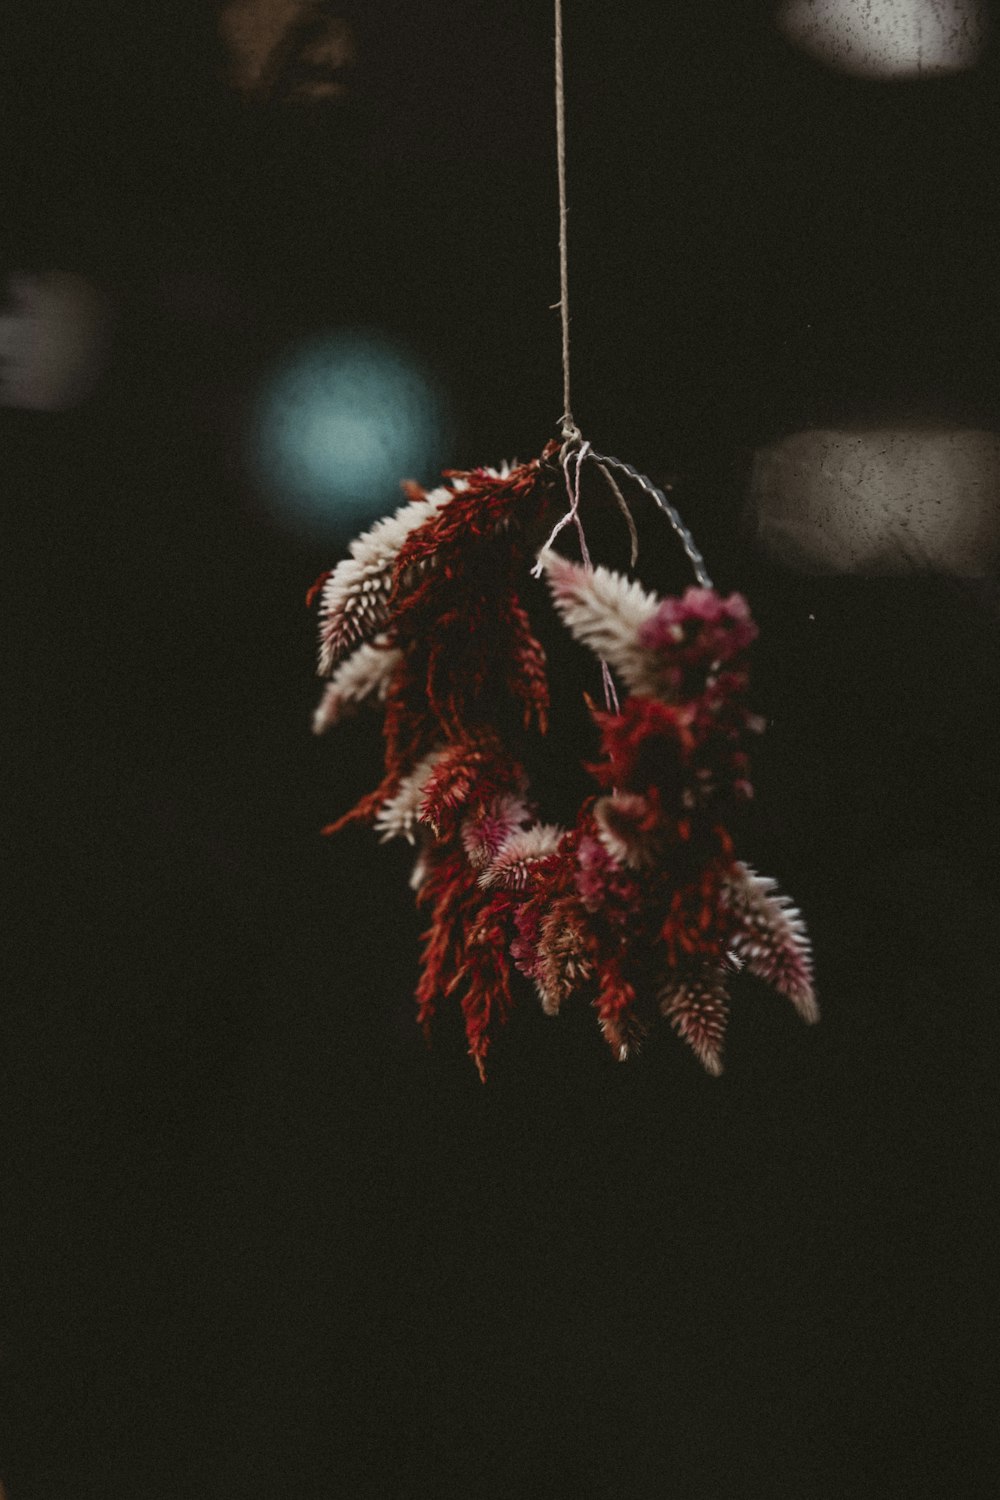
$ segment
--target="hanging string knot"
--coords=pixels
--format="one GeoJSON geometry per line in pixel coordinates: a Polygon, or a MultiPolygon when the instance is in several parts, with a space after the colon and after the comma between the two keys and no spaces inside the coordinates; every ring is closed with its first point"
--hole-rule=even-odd
{"type": "MultiPolygon", "coordinates": [[[[564,528],[571,523],[575,523],[583,563],[588,568],[592,567],[582,522],[579,512],[581,496],[580,491],[582,465],[590,450],[590,443],[581,439],[567,439],[560,453],[560,464],[564,476],[568,506],[567,512],[555,523],[542,551],[547,551],[564,528]],[[575,459],[575,475],[570,471],[575,459]]],[[[540,577],[543,571],[543,563],[538,560],[532,570],[532,577],[540,577]]]]}

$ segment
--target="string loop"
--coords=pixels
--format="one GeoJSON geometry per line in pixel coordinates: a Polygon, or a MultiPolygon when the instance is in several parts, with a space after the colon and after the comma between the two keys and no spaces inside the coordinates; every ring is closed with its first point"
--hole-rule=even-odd
{"type": "MultiPolygon", "coordinates": [[[[569,508],[554,526],[542,550],[548,550],[565,527],[571,522],[575,523],[583,563],[588,569],[593,568],[579,511],[581,495],[580,491],[582,465],[590,450],[590,443],[583,441],[577,444],[568,440],[559,458],[564,474],[569,508]],[[575,457],[576,463],[575,477],[571,479],[570,466],[575,457]]],[[[532,570],[532,577],[540,577],[543,570],[543,564],[538,560],[532,570]]]]}

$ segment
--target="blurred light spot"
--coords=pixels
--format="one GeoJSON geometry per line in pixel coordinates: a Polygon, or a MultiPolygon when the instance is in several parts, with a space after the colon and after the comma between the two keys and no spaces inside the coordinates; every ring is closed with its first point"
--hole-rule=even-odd
{"type": "Polygon", "coordinates": [[[28,410],[55,411],[75,407],[90,394],[103,365],[107,339],[108,309],[99,291],[76,273],[50,272],[39,274],[19,272],[8,277],[6,306],[0,317],[0,404],[28,410]]]}
{"type": "Polygon", "coordinates": [[[988,22],[985,0],[785,0],[778,13],[777,23],[790,40],[819,61],[840,71],[870,79],[927,77],[960,71],[975,65],[984,47],[988,22]]]}
{"type": "Polygon", "coordinates": [[[220,13],[219,30],[229,56],[231,79],[238,91],[251,98],[276,98],[306,101],[340,100],[349,93],[351,70],[356,60],[355,32],[348,18],[332,12],[325,0],[225,0],[220,13]]]}
{"type": "Polygon", "coordinates": [[[446,398],[414,357],[380,334],[349,330],[312,339],[296,347],[264,388],[253,431],[254,466],[273,508],[301,527],[339,534],[402,503],[399,487],[402,480],[434,481],[447,458],[451,427],[446,398]]]}
{"type": "Polygon", "coordinates": [[[968,578],[995,575],[1000,557],[1000,436],[993,432],[961,429],[903,428],[859,431],[809,430],[791,435],[759,451],[754,459],[749,506],[759,548],[789,568],[812,574],[847,573],[884,576],[927,568],[968,578]]]}

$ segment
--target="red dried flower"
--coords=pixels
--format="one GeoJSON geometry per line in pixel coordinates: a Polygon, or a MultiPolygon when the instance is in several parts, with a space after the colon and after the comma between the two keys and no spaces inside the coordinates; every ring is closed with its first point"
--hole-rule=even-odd
{"type": "Polygon", "coordinates": [[[626,699],[618,715],[596,712],[594,716],[600,728],[602,749],[607,757],[607,764],[597,768],[597,775],[602,784],[641,793],[653,786],[661,787],[679,797],[697,744],[695,712],[690,705],[669,704],[653,698],[635,695],[626,699]]]}
{"type": "Polygon", "coordinates": [[[641,906],[641,889],[637,882],[613,857],[593,829],[592,823],[588,819],[579,840],[576,858],[575,887],[586,910],[592,913],[602,912],[606,920],[617,926],[625,925],[630,915],[637,914],[641,906]]]}
{"type": "Polygon", "coordinates": [[[551,1015],[557,1014],[565,1001],[589,981],[594,971],[596,952],[596,943],[580,901],[572,895],[562,895],[551,902],[538,923],[535,959],[531,971],[544,1011],[551,1015]]]}
{"type": "Polygon", "coordinates": [[[478,817],[484,809],[503,795],[523,790],[525,782],[523,771],[505,751],[495,734],[484,732],[450,744],[441,751],[423,788],[419,812],[420,821],[426,823],[438,837],[452,836],[466,817],[478,817]]]}
{"type": "Polygon", "coordinates": [[[511,696],[522,704],[524,727],[529,728],[534,724],[542,735],[547,731],[550,697],[544,650],[532,631],[529,616],[515,593],[510,595],[504,624],[509,634],[510,652],[506,683],[511,696]]]}
{"type": "Polygon", "coordinates": [[[619,960],[613,959],[602,964],[598,976],[598,992],[594,1002],[602,1033],[612,1050],[620,1061],[624,1061],[638,1049],[645,1033],[635,1014],[636,991],[630,981],[623,975],[619,960]]]}

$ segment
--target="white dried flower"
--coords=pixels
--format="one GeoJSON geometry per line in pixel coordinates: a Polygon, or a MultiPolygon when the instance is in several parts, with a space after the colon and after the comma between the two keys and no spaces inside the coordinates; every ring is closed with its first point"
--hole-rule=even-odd
{"type": "Polygon", "coordinates": [[[323,584],[320,597],[319,673],[324,676],[353,644],[372,636],[387,623],[388,605],[396,559],[407,537],[430,519],[453,498],[454,490],[445,485],[399,508],[392,516],[379,521],[350,544],[348,557],[340,562],[323,584]]]}
{"type": "Polygon", "coordinates": [[[371,643],[364,643],[340,664],[331,680],[327,683],[313,720],[314,733],[321,734],[339,722],[352,707],[371,697],[384,701],[394,673],[403,659],[400,649],[388,645],[386,636],[381,635],[371,643]]]}
{"type": "Polygon", "coordinates": [[[426,881],[432,869],[435,850],[435,842],[425,829],[420,829],[417,838],[417,856],[412,869],[409,880],[410,889],[418,893],[426,881]]]}
{"type": "Polygon", "coordinates": [[[555,608],[574,637],[589,648],[619,674],[632,692],[652,692],[656,690],[655,657],[638,643],[641,629],[656,613],[660,600],[637,583],[601,565],[591,570],[573,562],[546,548],[538,556],[547,574],[555,608]]]}
{"type": "Polygon", "coordinates": [[[396,837],[404,837],[410,844],[415,844],[422,796],[426,785],[444,749],[439,747],[425,756],[401,782],[397,792],[383,804],[376,815],[373,826],[382,843],[396,837]]]}

